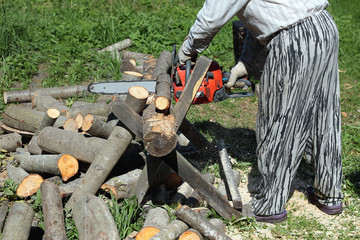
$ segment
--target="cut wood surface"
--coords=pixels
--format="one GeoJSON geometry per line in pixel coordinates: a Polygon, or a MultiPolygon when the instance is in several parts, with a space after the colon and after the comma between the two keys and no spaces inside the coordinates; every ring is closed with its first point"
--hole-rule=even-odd
{"type": "Polygon", "coordinates": [[[0,232],[1,234],[2,230],[5,220],[8,210],[9,206],[9,202],[8,200],[4,200],[1,204],[0,211],[0,232]]]}
{"type": "Polygon", "coordinates": [[[165,51],[162,51],[158,59],[157,59],[155,67],[152,75],[152,79],[156,80],[161,74],[169,74],[169,69],[171,68],[172,62],[172,53],[168,51],[164,50],[165,51]]]}
{"type": "Polygon", "coordinates": [[[32,89],[24,90],[8,91],[4,93],[4,100],[5,104],[15,102],[31,102],[35,94],[42,94],[49,95],[55,98],[69,98],[69,97],[82,95],[88,93],[87,88],[89,87],[86,85],[76,85],[72,86],[54,87],[46,88],[32,89]]]}
{"type": "Polygon", "coordinates": [[[83,120],[82,126],[82,130],[93,136],[104,138],[108,138],[110,135],[113,129],[113,127],[107,123],[101,120],[98,116],[90,114],[88,114],[83,120]]]}
{"type": "Polygon", "coordinates": [[[74,132],[78,132],[78,124],[75,120],[74,118],[70,118],[66,120],[63,125],[63,129],[69,131],[74,132]]]}
{"type": "Polygon", "coordinates": [[[156,86],[155,91],[156,91],[155,104],[156,108],[161,111],[165,111],[169,109],[170,108],[171,98],[171,79],[169,74],[165,73],[158,75],[156,82],[156,86]]]}
{"type": "Polygon", "coordinates": [[[212,61],[202,55],[197,61],[195,66],[181,95],[178,101],[173,110],[176,120],[176,125],[179,127],[185,117],[188,110],[192,103],[194,98],[198,91],[209,68],[212,61]]]}
{"type": "Polygon", "coordinates": [[[41,184],[40,189],[41,193],[42,209],[44,221],[45,234],[43,238],[45,240],[66,240],[67,238],[65,224],[63,208],[61,195],[59,187],[55,183],[48,181],[46,181],[41,184]]]}
{"type": "Polygon", "coordinates": [[[230,193],[229,200],[232,200],[234,208],[240,210],[242,209],[242,201],[238,188],[238,184],[236,184],[235,179],[235,178],[230,160],[226,149],[224,140],[223,139],[219,139],[217,144],[218,144],[220,160],[221,160],[221,164],[225,177],[225,182],[227,187],[228,185],[229,193],[230,193]]]}
{"type": "Polygon", "coordinates": [[[33,102],[34,108],[35,106],[38,111],[42,111],[45,112],[49,109],[56,109],[61,112],[60,113],[60,114],[65,116],[68,113],[69,109],[66,105],[60,102],[53,97],[49,95],[41,94],[35,94],[33,98],[33,102]]]}
{"type": "Polygon", "coordinates": [[[158,157],[164,156],[170,153],[176,146],[177,140],[175,119],[172,114],[165,115],[156,111],[155,104],[153,101],[143,112],[143,140],[144,146],[146,150],[149,154],[153,156],[158,157]]]}
{"type": "Polygon", "coordinates": [[[76,174],[79,168],[77,159],[72,156],[68,154],[62,154],[58,155],[14,155],[20,163],[20,167],[27,171],[27,172],[52,174],[61,176],[64,181],[66,181],[76,174]]]}
{"type": "Polygon", "coordinates": [[[10,179],[14,180],[15,183],[19,184],[15,193],[19,196],[23,197],[27,197],[33,195],[39,189],[41,184],[44,180],[43,179],[40,175],[36,174],[30,174],[26,172],[26,171],[19,167],[15,167],[9,164],[7,166],[7,170],[9,178],[10,179]]]}
{"type": "Polygon", "coordinates": [[[195,229],[194,228],[190,228],[179,236],[178,240],[202,240],[204,239],[202,235],[195,229]]]}
{"type": "Polygon", "coordinates": [[[162,229],[166,227],[170,222],[170,217],[167,211],[164,209],[160,207],[155,207],[157,208],[150,209],[146,216],[143,227],[142,228],[136,236],[136,240],[146,240],[151,238],[152,237],[162,229]]]}
{"type": "Polygon", "coordinates": [[[75,116],[74,120],[75,118],[75,121],[77,124],[78,129],[80,129],[82,126],[84,118],[82,114],[80,113],[79,113],[75,116]]]}
{"type": "Polygon", "coordinates": [[[135,185],[141,174],[142,170],[138,169],[135,169],[125,174],[119,175],[121,176],[114,177],[105,182],[101,187],[101,188],[105,190],[107,189],[111,190],[117,199],[122,199],[130,197],[130,192],[134,189],[135,185]]]}
{"type": "Polygon", "coordinates": [[[105,181],[109,174],[120,158],[123,155],[130,143],[132,138],[131,134],[125,129],[121,127],[114,127],[114,128],[108,139],[99,152],[95,155],[92,163],[87,171],[83,181],[75,191],[71,197],[65,207],[71,209],[77,202],[81,197],[87,193],[91,194],[95,194],[99,190],[101,186],[105,181]]]}
{"type": "Polygon", "coordinates": [[[79,233],[79,239],[84,240],[107,239],[116,240],[120,239],[118,231],[116,225],[108,207],[102,199],[91,194],[86,194],[82,196],[72,210],[73,216],[74,221],[79,233]]]}
{"type": "Polygon", "coordinates": [[[6,150],[7,152],[11,152],[17,150],[15,149],[22,146],[22,138],[20,134],[16,133],[10,133],[8,134],[0,135],[0,149],[6,150]]]}
{"type": "Polygon", "coordinates": [[[143,87],[139,86],[134,86],[129,88],[125,101],[125,103],[132,107],[133,110],[140,115],[141,115],[143,111],[147,100],[149,96],[149,93],[147,89],[143,87]]]}
{"type": "Polygon", "coordinates": [[[23,202],[15,202],[10,209],[3,231],[1,238],[3,240],[26,240],[29,238],[31,226],[35,215],[34,211],[27,203],[23,202]]]}
{"type": "Polygon", "coordinates": [[[159,232],[150,239],[152,240],[174,240],[176,239],[184,232],[189,228],[187,224],[182,221],[176,219],[176,220],[173,221],[164,228],[159,231],[161,232],[159,232]]]}
{"type": "Polygon", "coordinates": [[[68,116],[69,117],[76,117],[76,115],[80,113],[81,114],[84,116],[91,114],[99,116],[106,117],[109,115],[110,111],[111,104],[108,104],[104,102],[98,102],[94,103],[87,103],[82,105],[72,106],[69,111],[68,116]]]}
{"type": "Polygon", "coordinates": [[[214,226],[206,219],[199,215],[190,208],[187,206],[182,206],[182,207],[176,210],[175,215],[190,226],[196,229],[205,237],[211,240],[231,240],[231,238],[226,235],[214,226]]]}
{"type": "Polygon", "coordinates": [[[138,81],[142,79],[143,78],[143,74],[142,74],[138,72],[129,71],[125,71],[122,76],[121,79],[121,81],[138,81]]]}

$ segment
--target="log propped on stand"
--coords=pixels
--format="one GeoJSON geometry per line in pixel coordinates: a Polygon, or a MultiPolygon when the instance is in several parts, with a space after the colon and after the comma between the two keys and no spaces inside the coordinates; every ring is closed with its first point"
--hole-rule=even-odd
{"type": "Polygon", "coordinates": [[[79,233],[79,240],[100,239],[106,239],[119,240],[119,234],[113,217],[109,209],[106,204],[102,199],[91,194],[84,194],[78,201],[73,208],[72,212],[74,221],[79,233]]]}

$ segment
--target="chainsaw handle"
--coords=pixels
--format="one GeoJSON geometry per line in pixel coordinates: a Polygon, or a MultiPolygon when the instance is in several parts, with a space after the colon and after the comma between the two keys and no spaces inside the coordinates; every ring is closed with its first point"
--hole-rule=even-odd
{"type": "Polygon", "coordinates": [[[186,62],[186,66],[185,79],[185,85],[186,85],[191,74],[191,60],[187,60],[186,62]]]}

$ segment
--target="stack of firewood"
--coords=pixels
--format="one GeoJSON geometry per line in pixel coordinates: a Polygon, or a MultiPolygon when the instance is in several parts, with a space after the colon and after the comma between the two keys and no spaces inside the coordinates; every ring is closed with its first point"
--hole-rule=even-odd
{"type": "MultiPolygon", "coordinates": [[[[166,211],[162,208],[151,209],[147,214],[143,229],[138,233],[132,235],[127,239],[191,239],[204,239],[230,239],[225,234],[224,226],[206,218],[207,210],[187,207],[198,207],[206,202],[228,220],[242,216],[235,209],[226,205],[231,198],[223,187],[221,192],[213,187],[214,177],[210,175],[202,175],[188,163],[176,149],[179,129],[199,148],[211,146],[184,117],[192,101],[185,93],[193,90],[184,90],[184,98],[172,109],[170,92],[171,82],[169,73],[171,66],[171,52],[164,51],[157,60],[146,54],[123,51],[121,55],[124,80],[138,75],[140,79],[151,79],[157,82],[156,95],[150,95],[145,88],[135,86],[130,88],[126,97],[110,96],[104,102],[89,103],[82,101],[74,102],[71,107],[65,106],[63,99],[75,95],[83,95],[87,86],[76,86],[16,91],[11,91],[4,94],[5,102],[9,104],[4,112],[1,128],[8,133],[0,136],[0,148],[13,153],[14,161],[7,164],[7,176],[18,184],[17,195],[26,199],[40,189],[42,197],[42,206],[44,215],[45,239],[66,239],[63,202],[64,196],[70,196],[64,208],[72,211],[74,221],[79,232],[80,239],[119,239],[118,231],[106,203],[95,195],[101,189],[112,192],[119,200],[136,195],[140,205],[149,201],[158,204],[168,204],[172,202],[179,202],[184,205],[174,212],[178,219],[171,221],[166,211]],[[173,167],[170,162],[177,159],[178,167],[173,167]],[[10,104],[13,102],[23,102],[20,104],[10,104]]],[[[24,202],[16,202],[10,209],[3,231],[2,239],[27,239],[34,216],[34,211],[24,202]]],[[[9,204],[4,203],[0,209],[0,229],[1,231],[9,204]]],[[[231,169],[226,171],[228,176],[235,177],[231,186],[239,184],[240,178],[231,169]]],[[[206,62],[198,75],[193,76],[201,81],[210,63],[206,62]]],[[[239,201],[234,194],[233,199],[235,208],[235,200],[239,201]]],[[[118,56],[118,47],[114,55],[118,56]]]]}

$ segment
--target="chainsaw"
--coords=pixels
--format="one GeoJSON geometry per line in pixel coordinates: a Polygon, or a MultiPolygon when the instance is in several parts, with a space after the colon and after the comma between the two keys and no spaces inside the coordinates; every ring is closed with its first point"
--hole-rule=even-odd
{"type": "MultiPolygon", "coordinates": [[[[234,92],[229,92],[229,89],[226,89],[224,85],[229,81],[230,76],[230,72],[223,71],[219,64],[213,60],[196,95],[195,96],[192,104],[203,104],[213,102],[219,102],[229,98],[249,97],[254,95],[255,91],[255,84],[247,78],[242,78],[237,80],[235,86],[241,86],[234,92]],[[242,89],[248,89],[245,91],[242,89]],[[249,88],[252,91],[248,91],[249,88]]],[[[89,84],[88,89],[89,92],[97,94],[126,94],[131,86],[141,86],[147,89],[151,93],[155,92],[156,80],[137,80],[135,81],[117,81],[95,82],[89,84]]],[[[173,67],[175,70],[171,77],[172,81],[172,91],[175,101],[178,101],[195,65],[189,59],[185,65],[179,65],[178,62],[175,45],[173,46],[172,57],[173,67]]]]}

